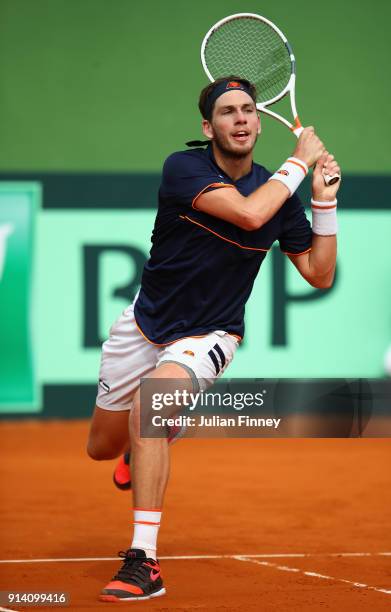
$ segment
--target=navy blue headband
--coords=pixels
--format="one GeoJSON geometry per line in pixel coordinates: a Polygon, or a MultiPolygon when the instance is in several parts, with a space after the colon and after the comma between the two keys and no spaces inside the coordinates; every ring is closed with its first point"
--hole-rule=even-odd
{"type": "MultiPolygon", "coordinates": [[[[205,114],[207,119],[211,118],[214,103],[221,95],[229,91],[234,90],[241,90],[247,93],[253,100],[253,97],[250,88],[246,84],[246,83],[238,80],[234,80],[226,79],[217,85],[211,92],[208,97],[206,101],[205,108],[205,114]]],[[[203,141],[197,140],[186,142],[186,145],[190,147],[196,147],[203,146],[210,143],[210,140],[203,141]]]]}
{"type": "Polygon", "coordinates": [[[225,93],[232,90],[241,90],[247,93],[251,98],[252,96],[250,89],[244,82],[236,80],[232,80],[226,79],[226,80],[218,84],[211,92],[207,98],[205,106],[205,110],[206,118],[209,119],[212,114],[213,105],[220,96],[225,93]]]}

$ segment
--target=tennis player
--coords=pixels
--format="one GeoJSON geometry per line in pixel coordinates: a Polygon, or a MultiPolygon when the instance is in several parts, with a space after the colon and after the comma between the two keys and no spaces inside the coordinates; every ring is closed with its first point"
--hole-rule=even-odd
{"type": "MultiPolygon", "coordinates": [[[[306,128],[298,140],[294,151],[274,174],[253,161],[253,150],[261,130],[260,119],[255,106],[255,87],[240,77],[231,76],[219,79],[202,90],[199,101],[203,132],[209,144],[170,155],[164,164],[150,257],[145,265],[139,295],[111,328],[109,338],[103,345],[97,398],[88,444],[88,454],[95,460],[112,459],[131,450],[130,464],[132,476],[134,530],[130,548],[120,554],[124,564],[100,594],[102,601],[123,601],[156,597],[165,593],[156,551],[164,497],[169,473],[168,439],[163,438],[144,438],[140,436],[140,377],[180,380],[191,389],[197,389],[221,376],[231,362],[244,333],[244,309],[262,262],[276,240],[302,276],[314,287],[325,289],[332,285],[336,261],[336,195],[340,183],[326,187],[323,174],[340,173],[339,165],[327,151],[312,127],[306,128]],[[313,164],[312,187],[312,230],[296,191],[313,164]]],[[[130,484],[129,468],[122,457],[121,466],[125,474],[123,485],[130,484]]]]}

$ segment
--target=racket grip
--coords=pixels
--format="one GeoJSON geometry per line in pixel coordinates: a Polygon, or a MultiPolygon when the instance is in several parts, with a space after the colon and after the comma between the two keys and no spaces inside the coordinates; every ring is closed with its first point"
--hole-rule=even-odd
{"type": "Polygon", "coordinates": [[[338,174],[328,175],[324,174],[323,177],[324,177],[324,181],[327,186],[332,185],[336,183],[340,180],[340,175],[338,174]]]}
{"type": "MultiPolygon", "coordinates": [[[[329,175],[323,174],[325,185],[328,186],[332,185],[336,183],[340,180],[340,175],[338,174],[329,175]]],[[[293,129],[293,126],[291,129],[294,134],[298,139],[304,129],[304,126],[300,126],[293,129]]]]}

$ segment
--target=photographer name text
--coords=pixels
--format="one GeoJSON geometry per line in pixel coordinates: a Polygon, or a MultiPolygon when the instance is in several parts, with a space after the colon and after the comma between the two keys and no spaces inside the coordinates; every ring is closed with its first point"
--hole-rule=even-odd
{"type": "Polygon", "coordinates": [[[172,427],[176,426],[183,427],[270,427],[277,429],[281,422],[281,418],[254,418],[247,415],[237,415],[235,418],[231,417],[222,417],[215,415],[208,417],[201,415],[199,419],[184,415],[173,418],[166,418],[156,414],[152,419],[152,425],[156,427],[172,427]]]}

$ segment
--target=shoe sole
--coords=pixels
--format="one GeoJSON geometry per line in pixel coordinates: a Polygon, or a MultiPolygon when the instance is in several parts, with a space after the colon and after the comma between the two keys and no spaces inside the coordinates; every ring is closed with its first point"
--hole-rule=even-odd
{"type": "Polygon", "coordinates": [[[143,596],[137,597],[139,596],[125,597],[118,597],[114,595],[108,595],[110,594],[105,595],[103,594],[99,596],[99,600],[105,602],[109,602],[114,603],[134,601],[141,600],[145,600],[165,595],[167,589],[163,588],[158,591],[149,595],[143,596]]]}

